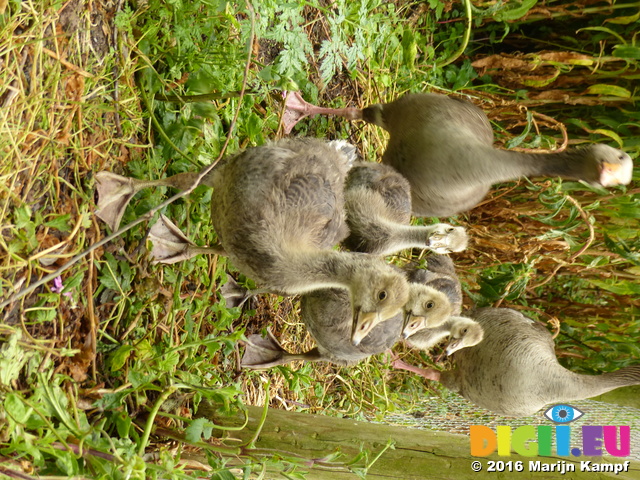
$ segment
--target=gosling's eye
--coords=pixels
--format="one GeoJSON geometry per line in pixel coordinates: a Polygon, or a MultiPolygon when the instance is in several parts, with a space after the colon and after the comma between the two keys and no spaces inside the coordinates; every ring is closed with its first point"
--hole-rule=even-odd
{"type": "Polygon", "coordinates": [[[385,300],[387,297],[387,292],[385,291],[380,291],[378,295],[378,299],[381,301],[385,300]]]}
{"type": "Polygon", "coordinates": [[[461,333],[464,335],[465,334],[468,332],[468,328],[463,328],[465,329],[462,329],[461,333]]]}
{"type": "Polygon", "coordinates": [[[431,301],[430,301],[425,304],[426,309],[431,309],[435,307],[435,302],[431,301]]]}

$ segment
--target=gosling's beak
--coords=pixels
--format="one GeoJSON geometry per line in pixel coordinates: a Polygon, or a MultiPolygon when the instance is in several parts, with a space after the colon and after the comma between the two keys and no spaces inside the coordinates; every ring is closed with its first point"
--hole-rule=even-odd
{"type": "Polygon", "coordinates": [[[462,339],[452,339],[448,344],[445,349],[447,356],[451,355],[462,347],[461,342],[462,344],[462,339]]]}
{"type": "Polygon", "coordinates": [[[414,316],[411,312],[407,312],[405,316],[404,323],[403,333],[402,334],[404,339],[405,339],[412,335],[422,328],[425,323],[425,318],[420,316],[414,316]]]}
{"type": "Polygon", "coordinates": [[[354,311],[351,340],[354,346],[358,346],[361,342],[370,332],[375,325],[378,317],[377,312],[362,312],[360,307],[356,307],[354,311]]]}
{"type": "Polygon", "coordinates": [[[405,314],[403,321],[403,326],[402,337],[406,339],[409,335],[407,329],[408,326],[410,322],[412,315],[410,311],[406,311],[405,314]]]}
{"type": "Polygon", "coordinates": [[[620,185],[626,185],[630,183],[632,179],[633,163],[630,157],[627,155],[620,164],[613,164],[606,162],[603,163],[600,178],[600,184],[605,187],[620,185]]]}

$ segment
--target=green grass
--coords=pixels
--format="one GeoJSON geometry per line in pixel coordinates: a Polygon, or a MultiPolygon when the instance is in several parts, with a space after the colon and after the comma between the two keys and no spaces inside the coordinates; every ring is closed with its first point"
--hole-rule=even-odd
{"type": "MultiPolygon", "coordinates": [[[[315,2],[262,2],[254,26],[247,5],[231,2],[165,2],[151,0],[104,13],[96,3],[62,8],[63,2],[9,2],[0,15],[0,212],[0,300],[43,277],[109,233],[94,216],[93,175],[102,169],[149,179],[197,169],[226,154],[279,137],[283,89],[300,89],[306,99],[328,105],[363,105],[393,98],[407,91],[431,91],[464,96],[479,104],[494,122],[498,143],[511,147],[548,148],[562,143],[561,128],[566,130],[571,143],[606,142],[637,157],[640,150],[640,115],[637,110],[638,48],[632,7],[582,7],[568,17],[563,2],[548,2],[549,21],[526,2],[474,3],[471,39],[461,56],[458,52],[466,25],[462,5],[441,2],[392,4],[375,0],[333,1],[330,8],[315,2]],[[190,102],[186,95],[218,94],[215,100],[190,102]],[[180,95],[184,100],[163,101],[161,95],[180,95]]],[[[244,479],[263,468],[259,462],[281,465],[276,457],[261,457],[255,462],[212,439],[213,425],[191,419],[200,402],[210,399],[230,411],[251,404],[351,417],[382,419],[387,412],[406,411],[430,388],[411,375],[391,370],[382,355],[351,368],[308,364],[256,372],[238,370],[239,339],[270,326],[287,348],[300,352],[313,344],[298,320],[296,299],[263,296],[251,312],[225,307],[218,290],[230,274],[253,285],[222,257],[197,258],[172,266],[151,265],[145,246],[146,221],[88,255],[61,275],[62,292],[51,281],[4,309],[0,332],[0,473],[17,470],[29,476],[79,476],[95,478],[232,478],[231,466],[246,463],[244,479]],[[182,451],[207,440],[208,463],[203,471],[181,460],[182,451]],[[152,435],[151,426],[167,429],[182,439],[177,448],[166,437],[152,435]]],[[[593,373],[628,365],[640,359],[638,197],[637,184],[605,191],[553,180],[498,185],[483,205],[451,221],[468,227],[472,248],[454,256],[466,294],[465,304],[512,306],[542,320],[559,319],[558,351],[564,364],[577,371],[593,373]]],[[[379,129],[329,118],[303,120],[293,134],[352,140],[373,161],[383,151],[386,136],[379,129]]],[[[210,191],[200,189],[162,209],[199,246],[216,241],[209,219],[210,191]]],[[[155,207],[173,193],[164,188],[139,192],[127,210],[123,225],[155,207]]],[[[433,364],[428,354],[397,350],[416,363],[433,364]]]]}

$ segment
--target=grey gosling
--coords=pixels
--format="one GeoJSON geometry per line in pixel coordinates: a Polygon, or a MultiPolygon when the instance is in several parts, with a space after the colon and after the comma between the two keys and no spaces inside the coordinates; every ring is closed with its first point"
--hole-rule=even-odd
{"type": "Polygon", "coordinates": [[[388,320],[377,325],[356,345],[350,339],[352,325],[350,304],[348,295],[344,290],[334,289],[321,290],[301,296],[301,318],[318,346],[309,351],[301,354],[294,354],[287,352],[269,331],[267,339],[256,334],[248,336],[248,342],[241,363],[243,367],[257,369],[267,368],[288,363],[295,360],[312,361],[323,361],[345,366],[354,364],[372,355],[384,352],[389,349],[400,339],[405,325],[418,320],[424,325],[436,327],[450,316],[452,308],[446,295],[425,285],[410,284],[409,300],[401,313],[388,320]]]}
{"type": "Polygon", "coordinates": [[[438,94],[407,94],[390,103],[372,105],[361,110],[353,108],[335,109],[322,108],[306,103],[297,92],[289,92],[286,101],[285,130],[290,131],[297,121],[309,115],[322,114],[339,115],[351,120],[358,119],[380,126],[390,133],[390,139],[382,159],[383,163],[390,165],[410,181],[413,213],[417,216],[449,216],[469,210],[481,202],[493,184],[517,179],[523,176],[559,177],[578,180],[603,187],[627,184],[631,182],[633,165],[630,156],[622,151],[603,144],[597,144],[556,153],[525,153],[494,148],[491,124],[483,111],[469,102],[438,94]]]}
{"type": "Polygon", "coordinates": [[[345,186],[345,206],[347,213],[347,223],[349,227],[349,235],[342,244],[351,250],[365,252],[377,255],[390,255],[409,248],[427,248],[439,254],[462,251],[467,247],[467,235],[464,228],[441,223],[428,226],[411,226],[411,197],[409,181],[393,168],[387,165],[371,162],[358,162],[349,170],[345,186]]]}
{"type": "Polygon", "coordinates": [[[301,318],[310,333],[316,341],[317,346],[309,351],[299,354],[290,353],[283,348],[275,337],[268,330],[268,336],[264,338],[258,334],[249,335],[247,344],[241,362],[242,367],[254,369],[263,369],[292,362],[298,360],[312,362],[327,362],[345,366],[355,364],[371,355],[383,352],[392,347],[400,336],[403,328],[403,316],[400,312],[393,317],[377,325],[355,346],[350,338],[352,329],[351,308],[348,294],[342,289],[327,289],[301,295],[301,318]]]}
{"type": "MultiPolygon", "coordinates": [[[[343,144],[329,144],[321,140],[300,138],[281,140],[222,159],[201,183],[214,189],[212,196],[212,221],[222,247],[236,268],[270,291],[288,295],[302,294],[325,288],[341,288],[350,292],[353,341],[364,338],[377,324],[396,315],[408,300],[409,286],[405,276],[380,259],[364,254],[331,250],[348,234],[344,210],[343,187],[350,159],[342,152],[343,144]]],[[[198,174],[184,174],[155,181],[123,181],[118,186],[111,175],[103,178],[122,190],[129,199],[133,192],[148,186],[165,185],[181,188],[194,182],[198,174]]],[[[106,199],[105,207],[100,210],[109,219],[120,219],[123,201],[117,200],[112,193],[99,179],[99,195],[106,199]]]]}
{"type": "Polygon", "coordinates": [[[445,350],[448,356],[461,349],[470,347],[478,344],[483,340],[485,333],[481,325],[469,318],[458,316],[451,316],[442,324],[434,328],[425,328],[408,337],[406,341],[411,346],[425,351],[429,350],[449,336],[449,341],[445,350]]]}
{"type": "Polygon", "coordinates": [[[463,302],[461,285],[455,270],[453,262],[449,256],[445,255],[429,255],[426,260],[426,268],[405,268],[408,279],[411,283],[416,283],[426,285],[446,294],[452,307],[452,315],[460,315],[462,310],[462,302],[463,302]]]}
{"type": "MultiPolygon", "coordinates": [[[[456,350],[477,343],[481,340],[484,333],[478,325],[460,317],[462,309],[462,289],[452,261],[447,255],[432,255],[427,258],[427,269],[417,268],[406,269],[409,281],[431,287],[445,294],[452,308],[451,317],[435,328],[419,324],[420,318],[407,319],[403,331],[403,337],[410,346],[427,351],[447,337],[452,336],[444,350],[451,354],[456,350]]],[[[395,368],[407,370],[430,379],[433,375],[433,370],[425,370],[405,362],[399,358],[394,358],[392,364],[395,368]]]]}
{"type": "Polygon", "coordinates": [[[447,388],[458,393],[476,405],[502,415],[518,417],[532,415],[548,404],[563,403],[593,397],[620,387],[640,384],[640,364],[599,375],[586,375],[574,373],[560,365],[557,360],[552,336],[546,328],[517,311],[504,308],[482,308],[470,314],[485,330],[485,339],[476,346],[457,351],[453,357],[455,364],[454,369],[440,373],[440,382],[447,388]]]}

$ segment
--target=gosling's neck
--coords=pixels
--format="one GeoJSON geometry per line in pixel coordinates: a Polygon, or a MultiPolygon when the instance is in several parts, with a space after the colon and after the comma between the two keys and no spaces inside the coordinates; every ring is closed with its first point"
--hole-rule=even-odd
{"type": "MultiPolygon", "coordinates": [[[[589,153],[582,149],[572,149],[557,153],[528,153],[492,148],[491,153],[491,165],[495,183],[514,180],[522,176],[533,177],[560,177],[566,179],[572,179],[590,181],[596,181],[598,175],[594,168],[590,172],[590,166],[584,157],[589,153]]],[[[482,175],[481,171],[476,174],[482,175]]]]}
{"type": "Polygon", "coordinates": [[[362,254],[347,252],[341,252],[333,250],[306,250],[292,249],[286,259],[281,262],[281,268],[277,275],[279,279],[275,287],[290,294],[302,294],[322,289],[337,288],[349,290],[353,276],[362,254]]]}
{"type": "Polygon", "coordinates": [[[433,228],[429,226],[416,226],[393,223],[387,221],[385,226],[389,233],[389,238],[385,245],[380,246],[384,251],[380,252],[381,255],[390,255],[406,249],[415,248],[427,248],[429,244],[429,238],[433,232],[433,228]]]}
{"type": "Polygon", "coordinates": [[[446,338],[450,334],[452,326],[451,321],[448,320],[438,326],[433,328],[426,328],[417,332],[409,337],[406,341],[412,346],[424,350],[428,350],[446,338]]]}

